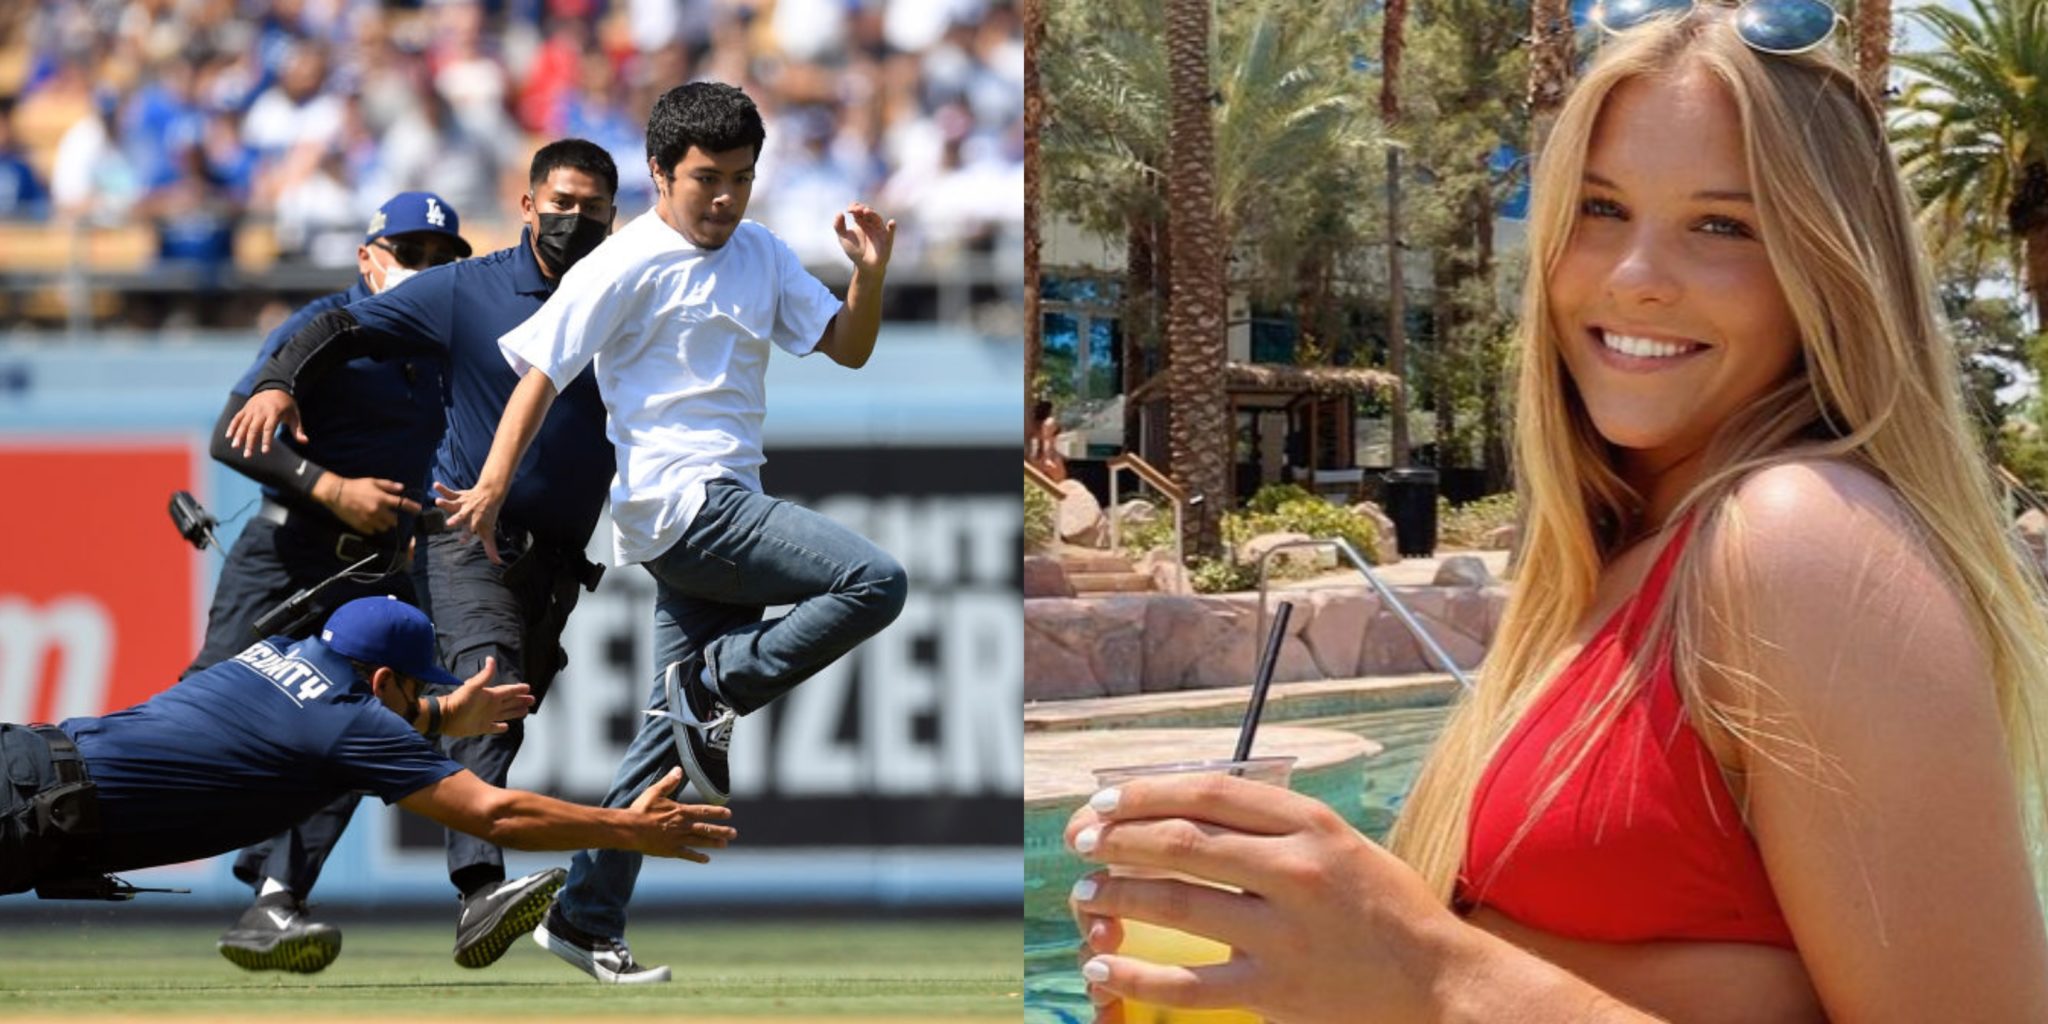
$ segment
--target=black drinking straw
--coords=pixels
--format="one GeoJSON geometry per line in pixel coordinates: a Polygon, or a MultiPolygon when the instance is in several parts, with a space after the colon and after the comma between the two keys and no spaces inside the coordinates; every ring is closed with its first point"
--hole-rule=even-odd
{"type": "Polygon", "coordinates": [[[1242,762],[1248,759],[1284,639],[1292,608],[1291,603],[1281,602],[1278,608],[1255,679],[1253,690],[1241,727],[1233,761],[1242,762]]]}

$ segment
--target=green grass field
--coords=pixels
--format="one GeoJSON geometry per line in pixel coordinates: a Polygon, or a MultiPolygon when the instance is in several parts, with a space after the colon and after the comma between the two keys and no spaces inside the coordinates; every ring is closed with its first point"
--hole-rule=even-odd
{"type": "Polygon", "coordinates": [[[56,925],[0,919],[0,1019],[123,1020],[205,1019],[433,1021],[474,1017],[574,1020],[607,1017],[640,1017],[709,1022],[831,1021],[835,1024],[878,1024],[883,1021],[1018,1020],[1021,1014],[1022,936],[1017,922],[925,920],[879,923],[837,920],[691,926],[657,921],[634,925],[629,935],[637,960],[671,965],[675,979],[667,985],[602,987],[524,938],[489,969],[467,971],[451,961],[452,923],[343,923],[344,952],[331,967],[315,975],[243,972],[212,949],[219,925],[101,920],[56,925]]]}

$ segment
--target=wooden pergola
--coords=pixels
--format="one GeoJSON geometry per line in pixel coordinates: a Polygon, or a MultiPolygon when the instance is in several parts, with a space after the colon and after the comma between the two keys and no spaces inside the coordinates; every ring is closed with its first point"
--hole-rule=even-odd
{"type": "MultiPolygon", "coordinates": [[[[1239,464],[1236,425],[1240,411],[1285,413],[1292,428],[1298,422],[1306,443],[1303,469],[1312,481],[1317,471],[1356,470],[1354,431],[1357,395],[1386,394],[1399,387],[1399,379],[1388,372],[1365,368],[1301,366],[1282,364],[1226,362],[1225,387],[1230,404],[1232,429],[1230,457],[1233,468],[1239,464]],[[1332,455],[1320,457],[1327,447],[1332,455]]],[[[1231,474],[1232,505],[1241,497],[1235,472],[1231,474]]],[[[1263,454],[1255,450],[1251,462],[1261,463],[1263,454]]]]}

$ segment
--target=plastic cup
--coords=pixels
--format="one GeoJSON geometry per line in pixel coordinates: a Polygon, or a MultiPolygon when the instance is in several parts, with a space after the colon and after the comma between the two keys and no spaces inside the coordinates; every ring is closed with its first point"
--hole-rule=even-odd
{"type": "MultiPolygon", "coordinates": [[[[1232,956],[1231,946],[1179,930],[1137,920],[1122,921],[1123,940],[1116,953],[1164,965],[1199,966],[1226,963],[1232,956]]],[[[1149,776],[1195,774],[1233,774],[1257,782],[1287,788],[1296,757],[1256,757],[1241,761],[1217,760],[1098,769],[1094,773],[1099,786],[1111,787],[1149,776]]],[[[1125,1024],[1262,1024],[1260,1016],[1241,1009],[1182,1009],[1123,999],[1125,1024]]],[[[1112,866],[1111,873],[1118,876],[1169,878],[1221,888],[1230,888],[1215,882],[1177,872],[1112,866]]]]}

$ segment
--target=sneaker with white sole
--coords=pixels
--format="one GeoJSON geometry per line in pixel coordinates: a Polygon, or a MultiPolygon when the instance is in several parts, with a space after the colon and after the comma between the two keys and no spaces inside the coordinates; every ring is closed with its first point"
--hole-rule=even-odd
{"type": "Polygon", "coordinates": [[[668,966],[643,966],[636,962],[623,939],[604,938],[583,931],[568,923],[557,909],[551,909],[533,934],[536,943],[601,982],[616,984],[662,983],[671,980],[668,966]]]}
{"type": "Polygon", "coordinates": [[[504,881],[462,898],[453,957],[458,965],[473,969],[489,966],[502,956],[519,935],[532,931],[545,916],[566,877],[566,871],[561,868],[553,868],[520,878],[504,881]]]}
{"type": "Polygon", "coordinates": [[[717,698],[701,680],[702,661],[693,658],[671,663],[663,676],[668,710],[648,709],[646,715],[668,721],[673,732],[681,765],[701,800],[714,805],[725,805],[729,799],[729,751],[733,724],[738,716],[731,707],[717,698]]]}
{"type": "Polygon", "coordinates": [[[281,970],[297,973],[317,973],[337,959],[343,942],[339,928],[306,920],[306,907],[288,892],[279,892],[258,898],[217,942],[217,950],[227,960],[247,970],[281,970]]]}

